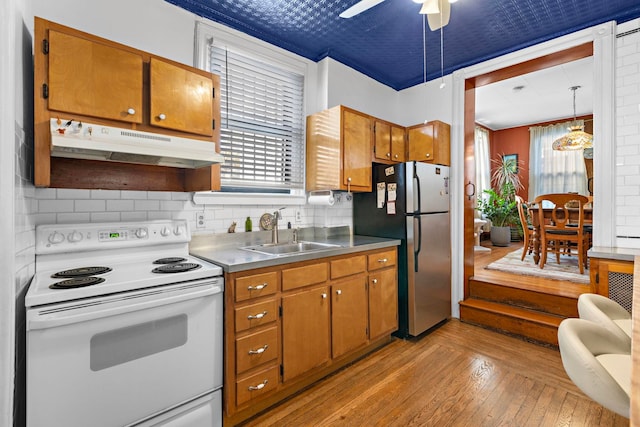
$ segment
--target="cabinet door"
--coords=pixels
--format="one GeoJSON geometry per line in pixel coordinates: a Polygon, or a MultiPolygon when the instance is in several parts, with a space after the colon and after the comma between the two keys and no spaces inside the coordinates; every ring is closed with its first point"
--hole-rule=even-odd
{"type": "Polygon", "coordinates": [[[385,122],[376,120],[374,128],[374,159],[377,160],[388,161],[392,159],[391,130],[391,125],[385,122]]]}
{"type": "Polygon", "coordinates": [[[213,83],[212,79],[185,68],[176,66],[152,57],[150,64],[150,123],[155,126],[209,136],[213,135],[213,83]]]}
{"type": "Polygon", "coordinates": [[[406,156],[405,149],[406,151],[405,136],[405,129],[401,127],[397,126],[391,126],[391,157],[394,162],[405,162],[406,156]]]}
{"type": "Polygon", "coordinates": [[[433,124],[423,124],[421,125],[415,126],[408,128],[407,132],[408,148],[408,157],[407,161],[416,161],[433,162],[434,156],[434,149],[433,124]]]}
{"type": "Polygon", "coordinates": [[[282,297],[282,331],[283,381],[287,381],[329,361],[330,357],[330,303],[328,286],[324,286],[282,297]]]}
{"type": "Polygon", "coordinates": [[[351,110],[344,109],[343,114],[343,169],[342,173],[343,181],[343,189],[349,190],[354,188],[359,191],[371,191],[371,175],[372,171],[371,158],[371,140],[372,136],[370,118],[364,114],[351,110]]]}
{"type": "Polygon", "coordinates": [[[369,336],[372,340],[376,338],[398,329],[397,271],[393,268],[380,271],[374,273],[369,276],[369,336]]]}
{"type": "Polygon", "coordinates": [[[113,47],[59,32],[50,29],[49,34],[49,63],[48,80],[49,88],[48,109],[134,123],[142,123],[143,71],[143,58],[139,55],[113,47]]]}
{"type": "Polygon", "coordinates": [[[366,281],[365,276],[363,275],[352,279],[341,282],[332,286],[332,354],[334,358],[342,355],[348,352],[366,344],[367,340],[367,304],[366,281]]]}

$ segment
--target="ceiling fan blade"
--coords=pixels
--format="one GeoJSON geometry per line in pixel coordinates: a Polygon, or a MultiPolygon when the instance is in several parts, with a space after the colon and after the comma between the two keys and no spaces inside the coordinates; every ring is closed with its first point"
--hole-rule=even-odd
{"type": "Polygon", "coordinates": [[[435,31],[445,26],[449,23],[451,6],[448,0],[438,0],[440,4],[440,13],[431,14],[427,14],[427,19],[429,27],[431,31],[435,31]]]}
{"type": "Polygon", "coordinates": [[[344,11],[338,17],[345,18],[350,18],[363,12],[386,0],[362,0],[360,1],[344,11]]]}

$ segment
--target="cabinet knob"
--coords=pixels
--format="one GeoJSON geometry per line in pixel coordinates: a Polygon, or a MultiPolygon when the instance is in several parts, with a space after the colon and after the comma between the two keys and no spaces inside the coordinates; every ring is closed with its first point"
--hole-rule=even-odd
{"type": "Polygon", "coordinates": [[[391,154],[390,156],[390,153],[386,153],[386,157],[389,158],[390,158],[391,154]]]}
{"type": "Polygon", "coordinates": [[[322,293],[321,296],[322,299],[326,299],[327,298],[327,294],[326,293],[322,293]]]}
{"type": "Polygon", "coordinates": [[[426,157],[429,158],[430,157],[430,153],[426,153],[426,157]]]}
{"type": "Polygon", "coordinates": [[[339,295],[341,295],[342,291],[341,293],[341,290],[336,290],[336,294],[339,295]]]}
{"type": "Polygon", "coordinates": [[[260,390],[264,388],[268,382],[268,381],[266,378],[263,382],[255,386],[249,386],[248,389],[249,391],[253,391],[260,390]]]}
{"type": "Polygon", "coordinates": [[[378,280],[376,279],[372,279],[372,283],[375,284],[377,284],[378,280]]]}
{"type": "Polygon", "coordinates": [[[136,114],[136,110],[132,108],[129,108],[127,111],[127,112],[129,115],[133,115],[136,114]]]}
{"type": "Polygon", "coordinates": [[[382,258],[384,259],[378,259],[378,262],[381,263],[385,263],[389,260],[386,258],[382,258]]]}
{"type": "Polygon", "coordinates": [[[395,153],[394,158],[398,159],[399,157],[397,153],[396,155],[395,153]]]}
{"type": "Polygon", "coordinates": [[[159,120],[164,120],[166,119],[166,115],[164,114],[159,114],[158,117],[159,120]]]}

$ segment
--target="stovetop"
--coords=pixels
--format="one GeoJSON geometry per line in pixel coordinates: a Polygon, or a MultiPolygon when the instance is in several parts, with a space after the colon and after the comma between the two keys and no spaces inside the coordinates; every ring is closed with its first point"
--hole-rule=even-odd
{"type": "Polygon", "coordinates": [[[25,298],[26,307],[57,303],[112,294],[214,277],[222,275],[222,268],[188,255],[189,230],[186,221],[173,220],[138,223],[123,223],[39,226],[36,231],[36,272],[25,298]],[[99,267],[105,267],[105,271],[100,271],[99,267]],[[95,283],[84,285],[86,281],[95,283]]]}

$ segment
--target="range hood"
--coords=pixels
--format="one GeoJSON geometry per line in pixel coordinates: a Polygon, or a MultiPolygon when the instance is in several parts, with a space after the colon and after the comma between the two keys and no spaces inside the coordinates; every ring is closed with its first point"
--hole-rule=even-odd
{"type": "Polygon", "coordinates": [[[51,156],[84,159],[144,164],[184,168],[198,168],[224,162],[224,157],[215,151],[216,143],[207,141],[177,137],[169,135],[159,134],[62,119],[50,119],[51,133],[51,156]]]}

